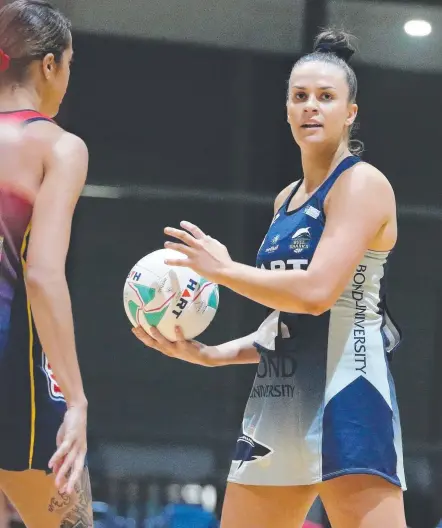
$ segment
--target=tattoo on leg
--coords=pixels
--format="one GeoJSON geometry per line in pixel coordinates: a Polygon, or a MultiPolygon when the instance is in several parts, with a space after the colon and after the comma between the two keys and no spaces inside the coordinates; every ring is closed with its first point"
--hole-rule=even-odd
{"type": "Polygon", "coordinates": [[[48,511],[52,513],[53,512],[62,509],[66,508],[70,503],[71,502],[71,498],[68,494],[64,493],[57,492],[57,495],[51,499],[50,503],[48,507],[48,511]]]}
{"type": "Polygon", "coordinates": [[[75,485],[76,502],[65,515],[60,525],[60,528],[93,528],[92,509],[92,499],[88,468],[85,468],[82,476],[80,482],[75,485]]]}
{"type": "MultiPolygon", "coordinates": [[[[52,513],[52,512],[60,510],[66,508],[71,502],[71,497],[66,493],[60,493],[58,490],[56,496],[52,498],[50,502],[48,507],[48,511],[52,513]]],[[[69,479],[72,469],[70,468],[66,474],[66,479],[69,479]]]]}

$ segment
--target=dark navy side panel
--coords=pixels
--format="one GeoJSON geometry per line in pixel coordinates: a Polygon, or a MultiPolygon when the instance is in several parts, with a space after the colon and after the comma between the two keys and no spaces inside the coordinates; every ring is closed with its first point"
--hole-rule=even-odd
{"type": "Polygon", "coordinates": [[[323,479],[326,480],[343,471],[350,473],[352,469],[372,473],[372,467],[390,478],[391,482],[400,485],[399,479],[396,473],[397,459],[394,443],[393,418],[392,410],[376,388],[365,378],[361,376],[334,396],[326,406],[324,411],[323,424],[322,454],[323,460],[323,479]]]}

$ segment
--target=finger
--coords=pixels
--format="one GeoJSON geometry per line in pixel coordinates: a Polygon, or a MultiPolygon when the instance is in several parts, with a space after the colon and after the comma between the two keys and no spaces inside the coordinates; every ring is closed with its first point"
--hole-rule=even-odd
{"type": "Polygon", "coordinates": [[[164,228],[164,233],[169,236],[179,239],[190,247],[198,247],[198,242],[196,238],[187,232],[182,230],[169,227],[164,228]]]}
{"type": "Polygon", "coordinates": [[[167,356],[173,358],[175,357],[174,344],[164,337],[159,330],[155,327],[150,327],[150,331],[152,334],[156,344],[153,348],[154,348],[162,353],[167,356]]]}
{"type": "Polygon", "coordinates": [[[169,348],[174,345],[167,338],[163,336],[159,330],[155,327],[154,326],[150,327],[150,331],[152,338],[158,343],[156,344],[162,347],[160,348],[169,348]]]}
{"type": "MultiPolygon", "coordinates": [[[[167,240],[164,244],[164,248],[172,249],[179,252],[188,257],[191,257],[194,253],[195,249],[185,245],[168,241],[167,240]]],[[[180,260],[186,261],[186,259],[184,258],[180,260]]]]}
{"type": "Polygon", "coordinates": [[[184,335],[183,331],[181,327],[177,325],[175,328],[175,331],[177,340],[177,344],[181,343],[186,342],[186,339],[184,335]]]}
{"type": "Polygon", "coordinates": [[[176,260],[172,259],[167,259],[164,261],[166,265],[173,267],[189,267],[191,268],[187,259],[180,259],[176,260]]]}
{"type": "Polygon", "coordinates": [[[159,340],[160,340],[165,337],[153,326],[149,326],[148,330],[147,331],[142,327],[137,327],[134,332],[135,334],[136,335],[148,342],[151,343],[158,345],[159,340]]]}
{"type": "Polygon", "coordinates": [[[66,457],[56,476],[55,483],[56,486],[62,493],[66,491],[69,470],[72,468],[74,462],[77,455],[77,450],[73,449],[66,457]]]}
{"type": "Polygon", "coordinates": [[[141,326],[136,326],[138,327],[133,327],[131,330],[134,335],[138,338],[141,339],[147,336],[148,337],[149,337],[147,333],[145,331],[141,326]]]}
{"type": "Polygon", "coordinates": [[[84,469],[85,454],[80,452],[77,456],[73,466],[73,470],[69,478],[66,488],[66,492],[69,496],[74,490],[75,485],[80,479],[84,469]]]}
{"type": "Polygon", "coordinates": [[[140,341],[145,345],[150,348],[158,351],[168,356],[173,357],[175,357],[171,353],[162,346],[160,344],[155,338],[150,336],[150,335],[146,333],[141,337],[139,337],[140,341]]]}
{"type": "Polygon", "coordinates": [[[155,340],[148,334],[143,330],[142,332],[136,329],[132,329],[132,333],[144,344],[150,347],[154,347],[155,345],[155,340]]]}
{"type": "Polygon", "coordinates": [[[133,333],[138,337],[148,336],[149,335],[142,326],[139,325],[132,328],[133,333]]]}
{"type": "Polygon", "coordinates": [[[58,475],[60,469],[64,461],[64,458],[63,460],[56,464],[54,466],[52,470],[54,475],[58,475]]]}
{"type": "Polygon", "coordinates": [[[199,227],[192,223],[187,221],[182,221],[179,225],[191,233],[196,239],[200,239],[207,235],[205,235],[205,234],[199,227]]]}
{"type": "Polygon", "coordinates": [[[132,331],[136,337],[141,339],[145,338],[147,339],[151,338],[151,335],[141,326],[137,326],[132,328],[132,331]]]}
{"type": "Polygon", "coordinates": [[[64,440],[51,458],[49,462],[49,468],[53,468],[56,465],[62,463],[62,462],[68,453],[70,449],[72,443],[68,440],[64,440]]]}

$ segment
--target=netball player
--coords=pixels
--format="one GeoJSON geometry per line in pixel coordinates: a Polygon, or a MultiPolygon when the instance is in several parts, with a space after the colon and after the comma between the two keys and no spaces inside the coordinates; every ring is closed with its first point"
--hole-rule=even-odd
{"type": "Polygon", "coordinates": [[[294,138],[302,153],[302,177],[283,190],[276,199],[273,221],[258,253],[256,269],[232,261],[226,248],[190,223],[182,222],[181,229],[165,228],[166,234],[180,240],[164,244],[185,254],[188,259],[168,261],[173,266],[189,266],[206,278],[273,309],[255,334],[214,348],[184,340],[178,329],[176,343],[170,343],[154,328],[150,337],[140,329],[133,330],[144,343],[171,356],[207,365],[259,362],[257,375],[249,398],[228,480],[222,518],[222,528],[300,528],[314,499],[320,495],[334,528],[405,528],[402,492],[404,481],[401,434],[394,387],[387,362],[399,341],[399,333],[387,313],[385,268],[397,236],[395,195],[384,174],[355,155],[349,138],[357,113],[357,79],[348,62],[354,50],[346,33],[327,31],[317,37],[313,52],[297,61],[290,75],[287,100],[287,118],[294,138]]]}
{"type": "Polygon", "coordinates": [[[87,149],[80,139],[62,130],[50,119],[56,115],[67,88],[73,51],[69,21],[48,3],[37,0],[18,0],[4,6],[0,11],[0,339],[0,488],[16,507],[27,526],[32,528],[81,527],[92,526],[91,501],[88,472],[85,468],[87,405],[77,360],[70,297],[65,276],[65,260],[69,244],[72,216],[86,177],[88,161],[87,149]]]}

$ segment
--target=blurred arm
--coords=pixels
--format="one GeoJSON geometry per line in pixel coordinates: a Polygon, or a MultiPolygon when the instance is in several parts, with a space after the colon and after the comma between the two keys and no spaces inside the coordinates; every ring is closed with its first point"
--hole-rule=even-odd
{"type": "Polygon", "coordinates": [[[65,263],[70,240],[71,226],[74,210],[86,179],[88,160],[87,148],[82,140],[70,134],[63,132],[51,146],[45,160],[44,178],[35,202],[32,219],[32,227],[27,255],[26,282],[28,295],[34,320],[41,343],[68,406],[87,405],[85,397],[76,353],[73,319],[70,296],[65,274],[65,263]]]}

